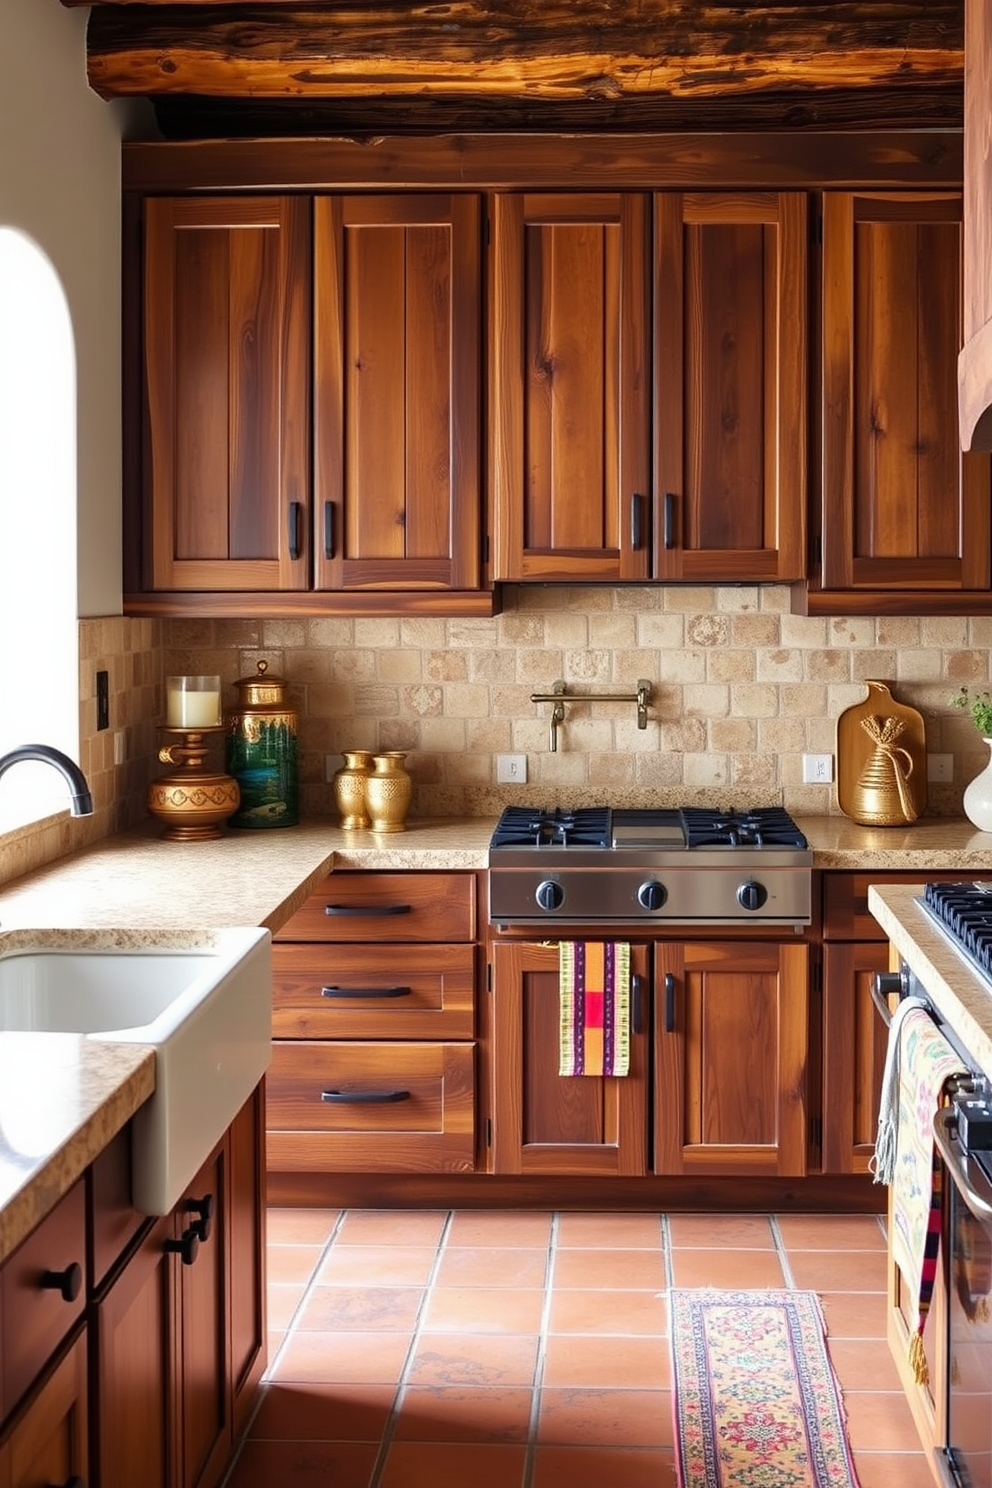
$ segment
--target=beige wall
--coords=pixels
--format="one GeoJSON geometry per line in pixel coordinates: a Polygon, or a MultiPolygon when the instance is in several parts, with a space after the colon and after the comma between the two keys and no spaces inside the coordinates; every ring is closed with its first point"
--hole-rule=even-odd
{"type": "Polygon", "coordinates": [[[506,588],[503,614],[490,619],[339,619],[276,621],[164,621],[166,671],[220,673],[227,705],[234,705],[234,679],[252,673],[260,656],[287,679],[300,716],[305,810],[333,814],[324,758],[348,748],[406,748],[415,782],[414,812],[419,815],[488,814],[509,800],[588,802],[608,798],[639,802],[781,803],[796,813],[836,812],[833,788],[801,784],[801,754],[834,752],[837,714],[866,696],[862,678],[892,681],[895,697],[924,713],[928,750],[954,755],[954,783],[930,786],[930,815],[959,815],[963,786],[987,760],[987,752],[965,715],[947,704],[960,682],[988,686],[992,619],[815,619],[790,615],[785,588],[506,588]],[[633,705],[593,704],[569,708],[556,754],[548,748],[549,707],[530,704],[531,691],[548,691],[559,676],[575,691],[633,691],[640,676],[653,682],[654,696],[647,730],[637,730],[633,705]],[[495,788],[495,754],[520,751],[528,756],[530,785],[495,788]]]}

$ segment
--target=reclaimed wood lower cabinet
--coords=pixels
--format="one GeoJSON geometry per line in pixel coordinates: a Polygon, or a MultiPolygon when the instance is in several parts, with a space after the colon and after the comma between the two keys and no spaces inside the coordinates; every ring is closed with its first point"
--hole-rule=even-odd
{"type": "Polygon", "coordinates": [[[273,1058],[267,1078],[267,1162],[272,1173],[318,1174],[323,1172],[472,1173],[476,1164],[476,1051],[475,1026],[477,883],[474,873],[410,872],[335,872],[274,937],[273,1058]]]}
{"type": "Polygon", "coordinates": [[[498,1173],[613,1175],[800,1176],[806,1172],[806,1057],[808,1033],[808,947],[804,942],[716,941],[632,944],[631,1070],[624,1077],[563,1077],[558,1074],[558,944],[503,943],[493,946],[493,1170],[498,1173]]]}

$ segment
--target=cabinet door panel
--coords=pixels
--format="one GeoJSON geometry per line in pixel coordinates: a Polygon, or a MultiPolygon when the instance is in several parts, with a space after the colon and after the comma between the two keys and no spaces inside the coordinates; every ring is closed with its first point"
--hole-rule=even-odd
{"type": "Polygon", "coordinates": [[[806,199],[802,193],[755,192],[739,194],[668,193],[655,197],[655,346],[656,488],[655,567],[658,578],[726,581],[799,579],[805,574],[806,356],[806,199]]]}
{"type": "Polygon", "coordinates": [[[494,503],[495,579],[643,579],[648,573],[648,434],[647,227],[645,199],[638,194],[498,194],[493,201],[493,300],[490,361],[491,483],[494,503]]]}
{"type": "Polygon", "coordinates": [[[49,1484],[85,1483],[89,1476],[87,1415],[88,1403],[87,1370],[87,1338],[83,1331],[33,1396],[24,1410],[7,1430],[4,1443],[0,1443],[0,1488],[37,1488],[49,1484]]]}
{"type": "Polygon", "coordinates": [[[989,468],[986,456],[961,454],[958,443],[956,362],[961,332],[961,200],[957,194],[825,193],[823,205],[823,587],[828,589],[987,590],[990,580],[989,468]]]}
{"type": "Polygon", "coordinates": [[[235,1440],[242,1434],[265,1363],[266,1355],[264,1087],[261,1083],[233,1122],[229,1132],[230,1314],[231,1377],[233,1389],[233,1433],[235,1440]]]}
{"type": "Polygon", "coordinates": [[[480,584],[479,390],[481,207],[476,195],[319,196],[315,204],[315,458],[317,587],[326,589],[473,588],[480,584]]]}
{"type": "MultiPolygon", "coordinates": [[[[642,1175],[646,1168],[647,1099],[646,1035],[632,1031],[629,1073],[624,1077],[559,1076],[559,978],[557,945],[507,944],[494,947],[493,1080],[493,1165],[499,1173],[597,1174],[642,1175]]],[[[632,975],[644,978],[648,955],[644,947],[632,947],[632,975]]]]}
{"type": "Polygon", "coordinates": [[[882,1076],[886,1050],[886,1031],[871,999],[870,984],[873,975],[888,968],[889,952],[887,941],[862,944],[828,944],[824,950],[824,1051],[822,1164],[825,1172],[836,1173],[867,1172],[874,1151],[882,1076]]]}
{"type": "Polygon", "coordinates": [[[231,198],[149,199],[145,206],[145,361],[151,521],[150,584],[153,589],[208,590],[307,589],[310,561],[304,541],[309,500],[309,421],[306,392],[309,326],[309,206],[304,198],[231,198]]]}
{"type": "Polygon", "coordinates": [[[226,1144],[202,1167],[177,1207],[176,1222],[180,1232],[191,1224],[199,1211],[195,1207],[201,1200],[212,1200],[212,1218],[192,1264],[181,1266],[181,1375],[183,1436],[182,1488],[211,1488],[219,1482],[227,1461],[232,1440],[228,1384],[227,1292],[227,1259],[224,1240],[228,1225],[226,1171],[227,1151],[226,1144]]]}
{"type": "Polygon", "coordinates": [[[729,942],[709,945],[659,944],[656,948],[655,1172],[675,1173],[803,1175],[806,1164],[806,1070],[808,1023],[808,947],[729,942]]]}

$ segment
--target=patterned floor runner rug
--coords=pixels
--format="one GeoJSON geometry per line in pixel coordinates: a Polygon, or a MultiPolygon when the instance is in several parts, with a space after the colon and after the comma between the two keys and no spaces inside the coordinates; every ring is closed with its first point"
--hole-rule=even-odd
{"type": "Polygon", "coordinates": [[[827,1353],[823,1318],[816,1293],[801,1291],[735,1291],[674,1289],[670,1294],[676,1463],[680,1488],[859,1488],[848,1443],[840,1390],[827,1353]]]}

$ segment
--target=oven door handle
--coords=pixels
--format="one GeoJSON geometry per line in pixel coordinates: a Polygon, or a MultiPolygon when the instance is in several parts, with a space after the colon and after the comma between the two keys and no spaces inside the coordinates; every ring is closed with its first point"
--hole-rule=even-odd
{"type": "Polygon", "coordinates": [[[956,1139],[957,1127],[956,1117],[952,1108],[946,1106],[935,1113],[933,1124],[934,1140],[951,1178],[971,1213],[980,1221],[992,1221],[992,1186],[985,1184],[986,1192],[981,1194],[975,1186],[967,1158],[956,1139]]]}

